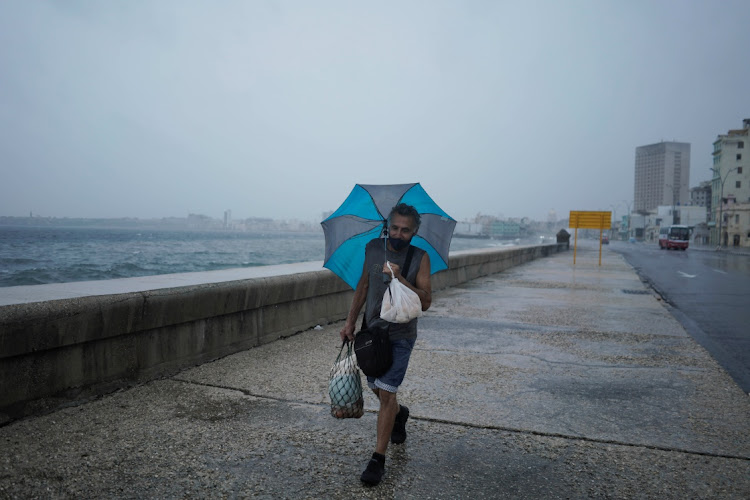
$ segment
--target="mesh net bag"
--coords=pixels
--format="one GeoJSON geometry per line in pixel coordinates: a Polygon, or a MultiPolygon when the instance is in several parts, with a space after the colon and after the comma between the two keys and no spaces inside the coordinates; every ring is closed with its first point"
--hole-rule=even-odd
{"type": "Polygon", "coordinates": [[[360,374],[353,351],[351,342],[346,342],[342,346],[330,373],[329,382],[329,394],[331,401],[331,415],[337,418],[360,418],[364,412],[363,406],[362,385],[360,374]],[[346,344],[347,350],[343,351],[346,344]]]}

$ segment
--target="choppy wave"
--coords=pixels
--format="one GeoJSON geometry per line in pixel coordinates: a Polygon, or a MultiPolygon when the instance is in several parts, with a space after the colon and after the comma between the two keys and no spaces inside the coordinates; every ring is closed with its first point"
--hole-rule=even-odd
{"type": "Polygon", "coordinates": [[[274,233],[204,233],[196,232],[125,230],[121,229],[11,228],[0,227],[0,287],[122,278],[188,272],[195,272],[316,260],[323,259],[324,238],[322,234],[274,233]]]}
{"type": "Polygon", "coordinates": [[[40,263],[38,260],[28,258],[18,257],[16,258],[0,258],[0,269],[6,266],[21,265],[32,265],[40,263]]]}
{"type": "Polygon", "coordinates": [[[60,282],[55,275],[45,270],[32,269],[30,270],[24,270],[13,273],[7,270],[3,270],[3,274],[0,278],[0,286],[6,287],[10,286],[33,285],[60,282]]]}
{"type": "MultiPolygon", "coordinates": [[[[196,272],[324,260],[324,237],[322,233],[221,233],[112,229],[0,227],[0,287],[112,279],[187,272],[196,272]]],[[[451,251],[493,246],[500,243],[490,240],[454,240],[451,246],[451,251]]]]}

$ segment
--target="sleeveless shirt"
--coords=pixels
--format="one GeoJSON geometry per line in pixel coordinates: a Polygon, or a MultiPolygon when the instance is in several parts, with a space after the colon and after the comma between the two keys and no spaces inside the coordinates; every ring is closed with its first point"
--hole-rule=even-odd
{"type": "MultiPolygon", "coordinates": [[[[369,275],[369,285],[366,299],[365,318],[368,326],[386,327],[390,326],[389,332],[391,340],[406,339],[417,339],[417,318],[403,324],[395,323],[389,323],[379,317],[383,298],[392,277],[387,273],[383,273],[383,266],[386,260],[396,264],[403,269],[408,251],[408,247],[400,252],[393,252],[387,249],[384,238],[376,238],[367,243],[365,251],[365,268],[369,275]]],[[[425,251],[413,245],[414,250],[409,270],[405,278],[411,285],[416,285],[416,279],[425,251]]]]}

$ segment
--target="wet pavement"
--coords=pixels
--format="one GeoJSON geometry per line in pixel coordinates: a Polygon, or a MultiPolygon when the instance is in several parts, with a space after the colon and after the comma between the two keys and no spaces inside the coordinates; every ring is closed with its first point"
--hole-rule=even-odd
{"type": "Polygon", "coordinates": [[[375,438],[376,400],[369,392],[365,397],[365,415],[360,419],[338,420],[329,416],[327,374],[338,352],[338,322],[185,371],[179,374],[39,417],[20,420],[0,428],[0,497],[198,498],[591,498],[747,498],[750,494],[750,399],[686,332],[622,257],[606,248],[599,268],[597,248],[580,246],[573,266],[573,252],[558,254],[434,294],[433,306],[420,321],[419,337],[399,400],[411,410],[406,444],[388,447],[385,480],[375,488],[363,486],[358,479],[371,454],[375,438]]]}

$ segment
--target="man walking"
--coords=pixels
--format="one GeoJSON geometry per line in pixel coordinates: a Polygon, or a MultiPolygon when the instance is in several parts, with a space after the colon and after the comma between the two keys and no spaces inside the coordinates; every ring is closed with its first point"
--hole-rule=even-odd
{"type": "Polygon", "coordinates": [[[382,479],[385,469],[385,455],[388,443],[401,444],[406,440],[405,425],[409,415],[408,407],[398,404],[396,394],[404,378],[411,353],[417,337],[417,318],[405,324],[389,323],[380,318],[381,305],[391,274],[385,262],[391,263],[395,278],[419,295],[423,312],[431,306],[430,258],[425,251],[413,246],[411,260],[407,266],[410,243],[420,226],[420,215],[413,206],[401,203],[392,208],[388,221],[388,237],[385,243],[382,239],[376,238],[368,243],[365,250],[365,263],[345,324],[340,333],[342,340],[353,340],[357,319],[361,310],[365,305],[365,318],[367,326],[388,328],[393,352],[393,364],[386,373],[377,378],[367,377],[368,386],[373,390],[380,402],[377,423],[377,437],[375,451],[361,477],[362,482],[376,486],[382,479]],[[404,276],[401,269],[406,269],[404,276]]]}

